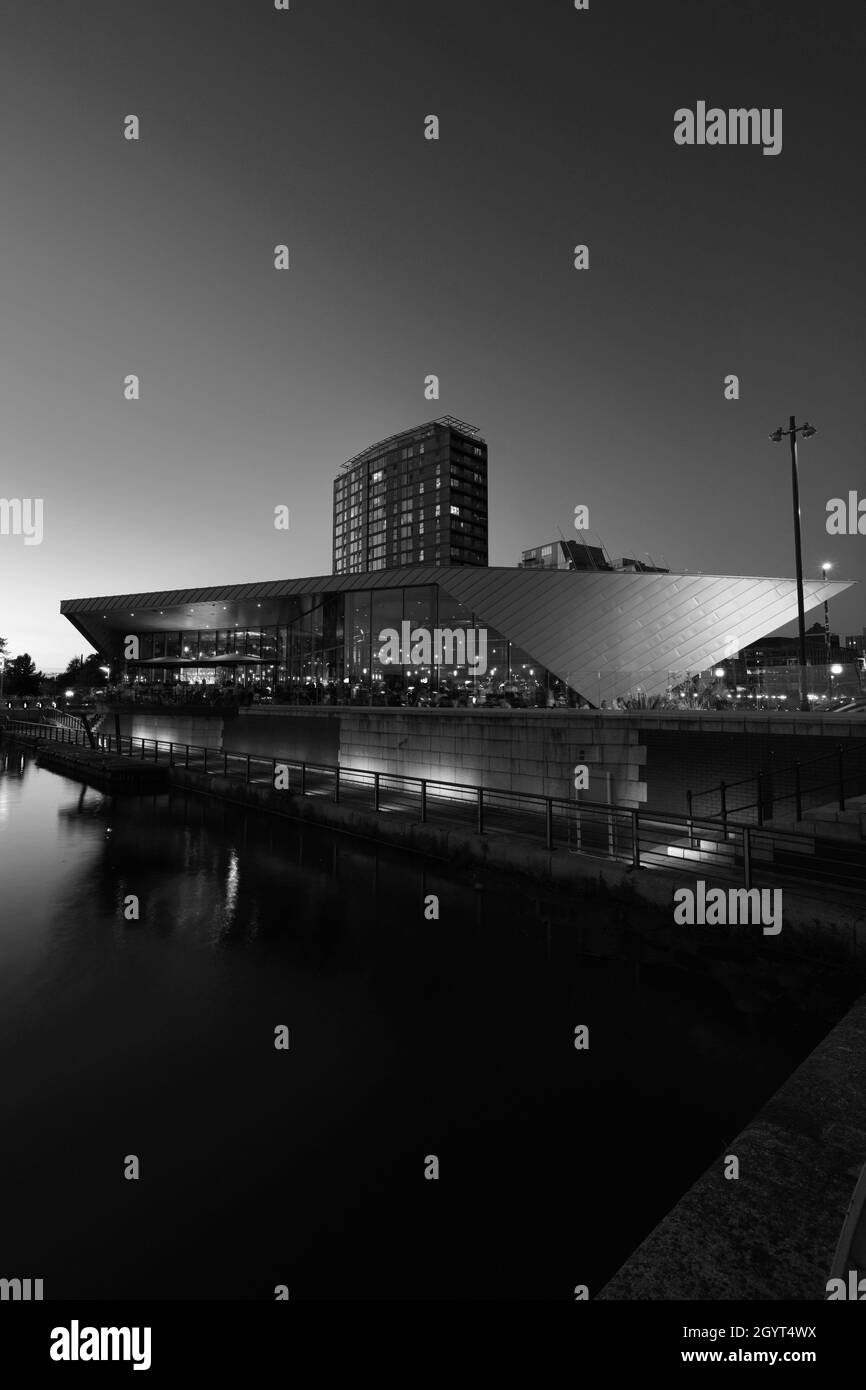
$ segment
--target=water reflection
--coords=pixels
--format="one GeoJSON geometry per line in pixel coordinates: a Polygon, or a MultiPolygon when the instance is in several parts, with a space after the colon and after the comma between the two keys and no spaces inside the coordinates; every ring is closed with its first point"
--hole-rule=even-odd
{"type": "Polygon", "coordinates": [[[817,1040],[858,986],[789,965],[772,975],[757,956],[726,958],[683,948],[681,937],[636,931],[635,908],[542,893],[186,795],[110,798],[13,757],[0,774],[0,868],[4,905],[0,934],[0,1122],[4,1135],[0,1180],[17,1197],[4,1218],[4,1264],[46,1278],[46,1297],[271,1298],[274,1283],[289,1283],[293,1298],[567,1297],[577,1281],[597,1288],[817,1040]],[[131,1186],[120,1177],[125,1153],[139,1154],[143,1180],[131,1186]],[[431,1152],[441,1157],[441,1183],[425,1183],[422,1160],[431,1152]],[[141,904],[140,921],[124,920],[123,902],[134,893],[141,904]],[[590,1051],[572,1047],[576,1024],[590,1027],[590,1051]],[[422,907],[427,894],[439,896],[439,920],[426,921],[422,907]],[[290,1027],[290,1051],[272,1048],[277,1024],[290,1027]],[[805,1011],[807,989],[825,991],[820,1011],[805,1011]]]}

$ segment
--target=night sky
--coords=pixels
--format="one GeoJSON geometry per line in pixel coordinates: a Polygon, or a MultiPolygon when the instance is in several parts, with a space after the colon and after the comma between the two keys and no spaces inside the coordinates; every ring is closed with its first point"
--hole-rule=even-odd
{"type": "MultiPolygon", "coordinates": [[[[862,0],[671,0],[591,0],[587,13],[562,0],[293,0],[287,14],[267,0],[43,0],[0,5],[0,403],[3,423],[0,497],[44,498],[44,543],[0,535],[0,633],[47,671],[62,668],[83,642],[58,611],[63,598],[330,573],[332,481],[340,462],[381,437],[447,412],[479,425],[489,445],[490,564],[514,565],[522,549],[568,534],[575,504],[590,505],[591,537],[617,556],[647,553],[676,570],[794,575],[788,452],[766,437],[793,412],[820,431],[800,447],[805,576],[866,579],[866,536],[831,538],[824,529],[827,499],[866,489],[864,462],[864,12],[862,0]],[[677,147],[673,138],[675,109],[707,105],[783,108],[783,149],[775,158],[754,147],[677,147]],[[124,375],[140,375],[142,399],[124,401],[124,375]],[[273,246],[288,243],[291,270],[273,269],[273,246]],[[290,532],[274,530],[273,508],[291,507],[290,532]],[[124,116],[140,116],[140,141],[123,139],[124,116]],[[575,244],[590,246],[590,270],[573,269],[575,244]],[[424,400],[426,374],[440,376],[440,400],[424,400]],[[726,374],[740,376],[740,400],[724,400],[726,374]],[[439,115],[440,141],[424,139],[425,115],[439,115]]],[[[833,603],[832,626],[844,635],[864,628],[866,603],[859,587],[833,603]]]]}

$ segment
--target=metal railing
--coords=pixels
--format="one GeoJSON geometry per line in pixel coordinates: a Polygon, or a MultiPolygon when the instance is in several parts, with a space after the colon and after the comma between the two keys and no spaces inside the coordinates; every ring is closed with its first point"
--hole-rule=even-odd
{"type": "Polygon", "coordinates": [[[734,782],[721,781],[713,787],[697,793],[687,791],[687,805],[690,816],[697,811],[699,801],[704,803],[701,812],[705,819],[719,820],[725,827],[733,817],[762,826],[770,819],[788,813],[794,821],[802,821],[805,808],[832,803],[845,812],[849,798],[866,793],[866,741],[852,744],[839,744],[830,751],[807,761],[797,760],[781,768],[775,767],[775,756],[771,753],[766,766],[748,777],[734,782]]]}
{"type": "Polygon", "coordinates": [[[42,723],[49,725],[57,725],[73,731],[77,730],[83,732],[84,728],[83,720],[79,715],[56,709],[45,709],[43,713],[42,723]]]}
{"type": "MultiPolygon", "coordinates": [[[[139,760],[273,788],[300,797],[321,798],[362,810],[412,816],[423,824],[456,826],[474,833],[515,835],[545,847],[616,862],[636,871],[667,870],[736,883],[745,887],[799,884],[866,895],[866,848],[829,845],[816,852],[814,835],[777,830],[761,830],[747,823],[719,824],[718,818],[659,813],[521,791],[507,791],[416,776],[350,768],[270,755],[231,751],[150,738],[99,734],[96,739],[102,750],[139,760]]],[[[7,730],[50,742],[82,746],[85,736],[44,723],[28,725],[18,721],[7,730]]]]}

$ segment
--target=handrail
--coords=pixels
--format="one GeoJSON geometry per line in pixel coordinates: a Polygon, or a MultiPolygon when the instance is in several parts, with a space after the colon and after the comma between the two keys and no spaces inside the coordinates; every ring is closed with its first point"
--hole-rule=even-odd
{"type": "MultiPolygon", "coordinates": [[[[774,768],[774,775],[783,775],[798,766],[803,769],[825,760],[829,757],[835,756],[838,747],[843,747],[850,752],[861,750],[866,750],[866,740],[849,745],[836,745],[831,753],[820,753],[815,758],[804,761],[796,759],[782,767],[774,768]]],[[[748,783],[754,781],[756,774],[752,774],[735,782],[720,783],[701,792],[693,793],[693,796],[707,796],[717,792],[719,786],[723,785],[729,790],[748,783]]]]}
{"type": "Polygon", "coordinates": [[[734,782],[721,781],[712,787],[699,792],[687,791],[686,796],[690,814],[698,798],[718,797],[721,809],[716,819],[726,823],[732,814],[757,809],[758,823],[762,824],[777,803],[787,800],[795,799],[799,820],[803,795],[836,789],[839,809],[845,811],[845,782],[854,776],[859,776],[866,782],[866,768],[846,772],[844,760],[858,753],[866,753],[866,740],[854,743],[836,744],[831,750],[804,761],[799,759],[780,767],[770,764],[747,777],[734,782]],[[805,789],[802,784],[803,772],[833,759],[835,763],[835,775],[830,781],[813,784],[805,789]],[[733,811],[728,809],[727,800],[729,794],[736,789],[751,784],[755,784],[756,800],[738,805],[733,811]],[[780,780],[786,777],[792,777],[794,785],[791,791],[779,792],[773,787],[768,793],[764,787],[764,778],[780,780]]]}
{"type": "MultiPolygon", "coordinates": [[[[524,813],[518,828],[520,834],[542,838],[547,850],[571,848],[573,832],[577,828],[577,851],[643,870],[663,868],[677,872],[712,872],[715,879],[733,881],[751,889],[757,873],[775,883],[805,879],[810,886],[843,888],[859,895],[866,890],[865,849],[854,862],[840,852],[838,860],[814,856],[814,835],[780,829],[760,830],[746,823],[720,825],[717,817],[648,812],[609,804],[418,777],[413,774],[354,769],[265,754],[235,752],[151,738],[99,734],[99,747],[109,752],[145,757],[149,746],[155,763],[167,752],[169,764],[195,770],[198,758],[205,770],[211,755],[210,772],[233,776],[248,783],[256,780],[251,773],[255,766],[265,767],[264,780],[271,782],[278,764],[289,768],[292,794],[304,797],[327,794],[330,785],[334,801],[343,800],[353,786],[370,787],[372,808],[381,813],[416,808],[423,824],[442,809],[435,804],[437,791],[450,806],[463,805],[464,819],[482,834],[496,829],[495,816],[524,813]],[[410,807],[385,805],[390,787],[391,794],[408,792],[414,797],[410,807]],[[312,785],[325,774],[326,787],[312,785]]],[[[60,726],[15,720],[7,732],[31,732],[42,740],[82,746],[84,737],[60,726]]]]}
{"type": "MultiPolygon", "coordinates": [[[[490,788],[476,783],[461,783],[404,773],[394,773],[348,768],[339,764],[326,764],[280,755],[223,750],[218,754],[221,764],[226,759],[242,760],[248,766],[250,762],[284,766],[304,771],[306,776],[317,773],[335,775],[346,781],[369,778],[371,787],[386,780],[426,786],[428,795],[430,787],[461,793],[466,802],[476,806],[479,792],[485,797],[505,797],[544,805],[549,802],[572,810],[597,811],[608,815],[614,813],[630,813],[630,809],[603,802],[584,800],[576,802],[569,799],[531,791],[490,788]]],[[[218,751],[211,747],[122,734],[121,745],[127,745],[131,754],[134,745],[141,749],[142,758],[148,745],[155,750],[159,747],[170,751],[180,750],[185,767],[189,767],[188,754],[201,754],[206,764],[208,753],[212,756],[218,751]]],[[[716,828],[715,820],[710,817],[698,820],[673,812],[651,817],[657,821],[687,829],[690,824],[707,828],[716,828]]],[[[118,750],[116,736],[99,734],[100,746],[107,751],[123,752],[123,746],[118,750]]],[[[60,726],[16,721],[14,728],[31,728],[38,734],[60,726]]],[[[83,740],[61,740],[80,744],[83,740]]]]}

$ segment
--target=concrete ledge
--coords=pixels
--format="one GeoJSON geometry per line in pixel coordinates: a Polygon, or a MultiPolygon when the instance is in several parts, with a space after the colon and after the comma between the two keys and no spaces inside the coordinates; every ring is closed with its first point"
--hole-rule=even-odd
{"type": "Polygon", "coordinates": [[[356,722],[361,728],[370,715],[396,720],[421,721],[432,718],[438,721],[466,719],[473,722],[494,720],[506,727],[545,721],[551,728],[580,729],[580,736],[589,740],[594,730],[657,729],[749,733],[759,732],[780,735],[819,735],[866,740],[866,718],[853,716],[798,712],[690,711],[622,711],[522,709],[516,710],[484,707],[431,709],[402,707],[256,705],[239,709],[239,720],[264,721],[272,717],[332,718],[336,715],[356,722]]]}
{"type": "Polygon", "coordinates": [[[717,1159],[598,1294],[599,1300],[825,1300],[832,1258],[857,1175],[866,1157],[866,999],[864,995],[725,1151],[739,1158],[740,1178],[724,1179],[724,1154],[717,1159]]]}

